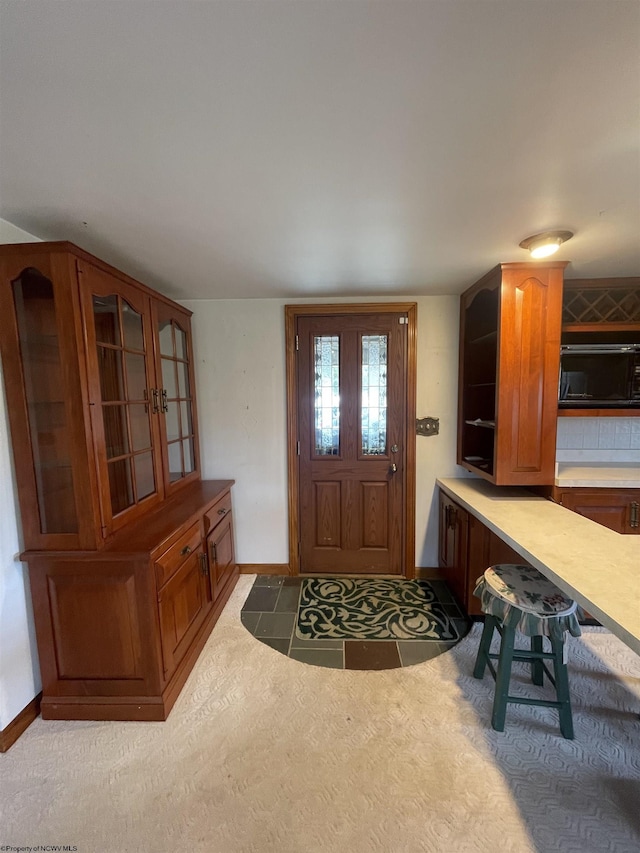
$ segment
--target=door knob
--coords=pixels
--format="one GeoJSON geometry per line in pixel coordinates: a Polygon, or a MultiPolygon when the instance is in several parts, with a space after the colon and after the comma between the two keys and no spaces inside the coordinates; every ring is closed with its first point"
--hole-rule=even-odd
{"type": "Polygon", "coordinates": [[[394,463],[393,462],[390,466],[390,473],[396,473],[397,471],[397,465],[394,463]]]}

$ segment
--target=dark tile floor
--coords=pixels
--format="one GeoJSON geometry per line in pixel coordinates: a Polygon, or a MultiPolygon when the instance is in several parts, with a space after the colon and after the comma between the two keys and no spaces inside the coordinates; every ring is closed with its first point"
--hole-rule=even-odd
{"type": "MultiPolygon", "coordinates": [[[[242,608],[241,619],[243,624],[255,638],[281,653],[304,663],[338,669],[359,670],[381,670],[413,665],[433,658],[447,651],[458,642],[441,642],[418,640],[397,641],[321,640],[308,640],[297,638],[295,628],[302,577],[258,576],[242,608]]],[[[454,623],[460,638],[466,635],[471,623],[455,602],[446,584],[442,581],[430,581],[445,610],[454,623]]]]}

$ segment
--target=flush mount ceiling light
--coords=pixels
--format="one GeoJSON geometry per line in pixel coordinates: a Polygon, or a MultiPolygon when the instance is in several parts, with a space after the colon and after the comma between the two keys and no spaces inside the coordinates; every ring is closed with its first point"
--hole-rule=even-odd
{"type": "Polygon", "coordinates": [[[529,237],[520,242],[520,247],[530,251],[532,257],[538,259],[550,256],[557,251],[562,243],[570,239],[574,234],[569,231],[564,231],[557,230],[543,232],[529,237]]]}

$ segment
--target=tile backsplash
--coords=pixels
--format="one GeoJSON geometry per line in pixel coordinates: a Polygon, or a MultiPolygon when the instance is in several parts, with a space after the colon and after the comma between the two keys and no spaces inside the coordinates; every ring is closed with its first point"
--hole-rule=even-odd
{"type": "Polygon", "coordinates": [[[637,463],[640,467],[640,418],[572,417],[560,417],[557,424],[556,462],[606,462],[637,463]]]}

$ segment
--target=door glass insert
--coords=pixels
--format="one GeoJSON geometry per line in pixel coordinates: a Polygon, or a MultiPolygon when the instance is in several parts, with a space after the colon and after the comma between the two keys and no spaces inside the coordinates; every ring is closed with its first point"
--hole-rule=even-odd
{"type": "Polygon", "coordinates": [[[186,333],[174,319],[160,324],[161,369],[165,404],[165,428],[168,447],[169,480],[174,482],[193,472],[196,468],[195,451],[195,439],[193,419],[193,402],[189,372],[189,355],[186,333]]]}
{"type": "Polygon", "coordinates": [[[162,372],[163,388],[166,392],[169,399],[176,398],[177,394],[176,363],[172,360],[162,358],[162,372]]]}
{"type": "Polygon", "coordinates": [[[78,533],[78,526],[71,463],[71,442],[63,370],[58,333],[54,288],[52,282],[35,268],[26,268],[12,284],[23,373],[25,394],[41,533],[46,534],[78,533]]]}
{"type": "Polygon", "coordinates": [[[159,323],[159,331],[160,351],[161,355],[165,356],[173,357],[174,353],[173,338],[173,327],[171,321],[164,321],[159,323]]]}
{"type": "Polygon", "coordinates": [[[362,335],[361,400],[362,455],[386,455],[387,432],[387,335],[362,335]]]}
{"type": "Polygon", "coordinates": [[[125,355],[125,362],[127,381],[127,398],[130,400],[144,400],[147,389],[146,368],[146,360],[144,355],[138,354],[127,353],[125,355]]]}
{"type": "Polygon", "coordinates": [[[178,403],[174,401],[167,403],[166,422],[166,432],[168,441],[174,440],[180,437],[179,410],[178,403]]]}
{"type": "Polygon", "coordinates": [[[338,455],[340,451],[340,385],[339,362],[339,336],[314,336],[314,376],[315,398],[314,403],[315,455],[338,455]]]}
{"type": "Polygon", "coordinates": [[[144,340],[142,320],[142,316],[133,309],[124,299],[122,302],[122,324],[124,339],[124,344],[127,349],[142,351],[144,350],[144,340]]]}
{"type": "Polygon", "coordinates": [[[122,353],[118,350],[98,345],[98,367],[100,378],[101,392],[102,402],[109,402],[121,400],[125,397],[122,364],[122,353]]]}
{"type": "Polygon", "coordinates": [[[94,322],[96,334],[96,340],[100,343],[116,345],[120,345],[120,329],[118,309],[118,298],[114,295],[106,296],[93,296],[93,304],[94,322]]]}
{"type": "Polygon", "coordinates": [[[175,335],[176,357],[179,359],[187,360],[187,345],[186,334],[183,330],[176,326],[175,329],[175,335]]]}
{"type": "Polygon", "coordinates": [[[134,462],[136,489],[138,500],[142,499],[155,492],[155,483],[152,453],[148,453],[140,454],[133,457],[134,462]]]}
{"type": "Polygon", "coordinates": [[[194,469],[194,465],[193,442],[191,438],[190,438],[183,441],[183,452],[185,471],[187,473],[191,473],[194,469]]]}
{"type": "Polygon", "coordinates": [[[125,406],[121,405],[111,405],[107,406],[103,406],[103,418],[105,437],[105,443],[107,459],[110,459],[122,456],[129,452],[129,445],[127,429],[127,422],[125,406]]]}
{"type": "Polygon", "coordinates": [[[182,478],[183,474],[183,467],[181,449],[181,444],[179,441],[168,444],[169,477],[170,482],[174,482],[182,478]]]}
{"type": "Polygon", "coordinates": [[[112,509],[114,515],[126,509],[134,503],[134,498],[129,457],[108,463],[109,484],[112,509]]]}
{"type": "Polygon", "coordinates": [[[151,435],[148,414],[148,404],[139,404],[137,405],[131,405],[129,409],[130,414],[131,436],[132,448],[134,452],[152,448],[151,435]]]}
{"type": "Polygon", "coordinates": [[[97,342],[97,353],[102,403],[102,408],[112,513],[116,515],[157,491],[153,461],[153,447],[147,371],[148,366],[142,313],[137,312],[121,295],[93,295],[93,308],[97,342]]]}

